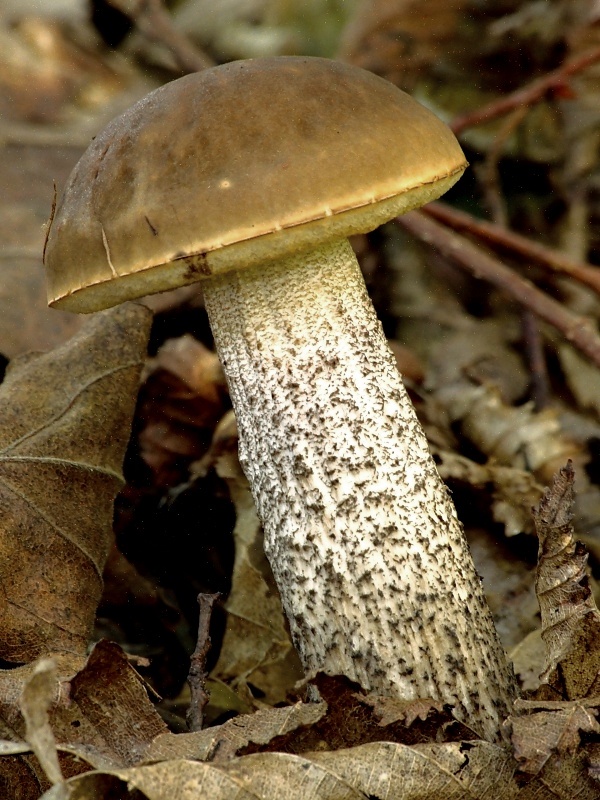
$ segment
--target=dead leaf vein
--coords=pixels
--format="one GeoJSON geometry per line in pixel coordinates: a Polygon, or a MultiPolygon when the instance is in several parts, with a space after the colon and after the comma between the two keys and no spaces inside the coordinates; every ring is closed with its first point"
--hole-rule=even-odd
{"type": "Polygon", "coordinates": [[[77,390],[76,394],[71,397],[62,408],[36,428],[27,432],[27,433],[4,447],[2,453],[7,453],[14,449],[24,442],[35,437],[42,431],[49,427],[70,411],[78,399],[90,388],[96,384],[121,372],[129,370],[133,368],[138,369],[143,362],[138,360],[117,366],[97,375],[86,383],[81,385],[77,390]]]}
{"type": "Polygon", "coordinates": [[[0,486],[4,486],[7,490],[18,497],[36,514],[54,530],[57,535],[73,545],[77,549],[91,562],[98,577],[102,582],[102,573],[91,554],[87,553],[80,543],[75,540],[56,525],[51,519],[46,516],[40,508],[36,505],[24,494],[14,487],[9,484],[0,478],[0,486]]]}
{"type": "Polygon", "coordinates": [[[116,471],[106,467],[88,464],[67,459],[45,456],[8,456],[0,455],[0,465],[3,463],[31,463],[56,464],[63,466],[70,467],[92,473],[116,479],[120,484],[125,483],[122,475],[116,471]]]}

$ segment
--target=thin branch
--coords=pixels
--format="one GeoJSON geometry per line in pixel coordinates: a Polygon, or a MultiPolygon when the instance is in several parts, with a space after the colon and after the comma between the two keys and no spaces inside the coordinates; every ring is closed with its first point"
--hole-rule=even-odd
{"type": "Polygon", "coordinates": [[[480,178],[485,199],[493,220],[497,225],[508,226],[508,214],[505,199],[502,192],[500,174],[498,166],[503,153],[506,142],[518,127],[528,113],[528,106],[521,106],[509,114],[503,122],[493,142],[486,155],[484,162],[476,170],[476,176],[480,178]]]}
{"type": "Polygon", "coordinates": [[[209,67],[214,66],[214,62],[174,26],[171,16],[166,10],[162,0],[108,0],[109,4],[129,17],[143,35],[152,42],[164,45],[172,54],[178,67],[185,73],[199,72],[209,67]]]}
{"type": "Polygon", "coordinates": [[[479,279],[485,280],[509,295],[517,302],[560,331],[564,337],[588,357],[596,366],[600,367],[600,337],[589,319],[576,315],[540,290],[530,281],[524,278],[465,238],[451,231],[421,212],[414,211],[397,218],[396,222],[418,239],[433,247],[444,256],[479,279]]]}
{"type": "Polygon", "coordinates": [[[449,125],[457,136],[466,129],[482,123],[486,123],[522,106],[531,106],[539,102],[550,92],[564,88],[570,77],[586,69],[600,60],[600,47],[597,47],[563,64],[555,70],[533,81],[520,89],[481,108],[456,117],[449,125]]]}
{"type": "Polygon", "coordinates": [[[428,215],[454,229],[475,236],[490,245],[508,250],[547,269],[564,274],[591,288],[600,295],[600,268],[576,260],[556,250],[536,242],[496,224],[485,221],[441,203],[429,203],[423,210],[428,215]]]}
{"type": "Polygon", "coordinates": [[[209,631],[213,605],[220,595],[216,594],[200,593],[197,598],[199,606],[199,614],[198,635],[196,647],[190,659],[190,665],[188,680],[191,695],[189,708],[187,714],[188,727],[190,731],[198,731],[202,728],[204,716],[204,710],[209,700],[209,696],[205,688],[207,676],[206,665],[207,655],[211,646],[211,640],[209,631]]]}

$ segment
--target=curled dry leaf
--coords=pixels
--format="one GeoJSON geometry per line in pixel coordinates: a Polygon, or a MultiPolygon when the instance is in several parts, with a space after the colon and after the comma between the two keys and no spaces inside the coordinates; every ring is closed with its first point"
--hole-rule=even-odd
{"type": "Polygon", "coordinates": [[[121,467],[128,439],[141,367],[144,359],[151,314],[141,305],[129,304],[90,319],[75,338],[48,354],[25,357],[12,363],[0,391],[0,657],[11,662],[27,662],[47,652],[85,653],[102,587],[102,572],[112,541],[113,500],[122,483],[121,467]]]}
{"type": "Polygon", "coordinates": [[[476,386],[461,380],[438,391],[437,398],[446,408],[453,424],[460,427],[461,433],[471,441],[482,453],[497,463],[531,471],[540,480],[547,481],[568,458],[577,458],[582,448],[563,433],[558,416],[550,409],[536,413],[531,402],[517,407],[507,405],[495,387],[487,385],[476,386]]]}
{"type": "MultiPolygon", "coordinates": [[[[168,730],[148,698],[145,686],[118,645],[104,641],[97,644],[87,660],[70,656],[58,656],[12,670],[0,671],[0,725],[7,738],[28,741],[52,780],[56,779],[57,773],[49,771],[47,764],[54,768],[52,753],[68,751],[98,769],[118,768],[138,764],[153,740],[168,730]]],[[[65,771],[62,758],[59,754],[64,773],[73,774],[72,767],[65,771]]]]}
{"type": "Polygon", "coordinates": [[[57,664],[50,659],[41,659],[34,665],[33,672],[24,687],[21,697],[21,710],[26,726],[25,735],[26,739],[30,744],[52,785],[61,782],[63,778],[57,754],[56,743],[49,719],[49,709],[56,699],[58,685],[57,676],[57,664]]]}
{"type": "Polygon", "coordinates": [[[600,614],[593,598],[586,569],[588,556],[582,544],[575,541],[571,522],[574,497],[574,470],[570,462],[557,475],[534,512],[534,520],[539,542],[539,549],[536,588],[542,619],[542,635],[547,651],[546,668],[542,677],[558,694],[561,699],[572,700],[600,694],[600,614]]]}
{"type": "Polygon", "coordinates": [[[533,692],[540,687],[540,677],[544,668],[546,655],[545,648],[541,635],[541,631],[538,627],[529,633],[514,647],[510,649],[508,653],[523,692],[533,692]]]}

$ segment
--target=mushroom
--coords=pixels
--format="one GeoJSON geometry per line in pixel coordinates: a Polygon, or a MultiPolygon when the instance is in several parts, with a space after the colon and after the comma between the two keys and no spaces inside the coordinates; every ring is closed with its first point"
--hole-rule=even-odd
{"type": "Polygon", "coordinates": [[[280,57],[231,63],[173,81],[142,99],[97,136],[72,172],[47,237],[46,266],[51,306],[86,313],[137,297],[204,279],[205,300],[218,352],[226,374],[239,427],[240,455],[265,530],[265,546],[288,618],[292,636],[307,673],[342,674],[377,694],[412,699],[428,697],[452,704],[455,715],[490,740],[496,740],[515,691],[514,679],[499,640],[453,504],[440,478],[369,297],[347,236],[372,230],[397,215],[438,197],[457,181],[467,164],[452,132],[430,112],[388,82],[355,67],[320,58],[280,57]]]}

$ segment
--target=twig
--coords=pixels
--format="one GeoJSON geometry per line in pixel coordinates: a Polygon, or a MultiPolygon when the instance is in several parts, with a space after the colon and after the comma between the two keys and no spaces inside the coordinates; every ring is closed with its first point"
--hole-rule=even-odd
{"type": "Polygon", "coordinates": [[[502,226],[508,226],[508,216],[505,200],[503,196],[498,166],[506,142],[525,117],[528,111],[527,106],[521,106],[509,114],[502,124],[500,129],[486,155],[484,162],[476,172],[477,176],[481,178],[482,187],[488,208],[495,223],[502,226]]]}
{"type": "Polygon", "coordinates": [[[164,45],[172,54],[178,67],[186,73],[198,72],[215,65],[213,61],[190,41],[188,37],[180,32],[173,24],[170,14],[165,10],[162,0],[108,0],[109,4],[130,18],[143,35],[152,42],[164,45]]]}
{"type": "Polygon", "coordinates": [[[491,245],[506,249],[528,260],[533,261],[541,266],[566,275],[588,286],[600,295],[600,268],[576,260],[556,250],[532,241],[525,237],[493,223],[478,219],[469,214],[454,209],[442,203],[430,203],[422,210],[430,216],[457,230],[476,236],[483,241],[491,245]]]}
{"type": "Polygon", "coordinates": [[[536,411],[540,411],[548,405],[550,393],[550,384],[546,360],[544,354],[544,348],[538,320],[528,308],[522,307],[521,321],[524,346],[531,377],[531,384],[530,393],[536,411]]]}
{"type": "Polygon", "coordinates": [[[198,731],[202,729],[204,713],[204,709],[210,699],[205,687],[207,675],[206,670],[206,660],[211,644],[211,640],[209,632],[212,609],[215,602],[221,595],[217,594],[200,593],[197,598],[200,612],[199,616],[198,635],[196,647],[190,659],[190,667],[188,677],[188,682],[191,694],[190,705],[186,715],[189,731],[198,731]]]}
{"type": "Polygon", "coordinates": [[[566,62],[556,69],[535,80],[518,90],[481,108],[456,117],[450,124],[453,131],[457,135],[469,127],[488,122],[513,110],[522,106],[530,106],[541,101],[551,91],[564,88],[570,77],[586,69],[593,64],[600,61],[600,47],[590,50],[578,57],[566,62]]]}
{"type": "Polygon", "coordinates": [[[491,256],[465,238],[434,221],[423,213],[414,211],[397,218],[396,222],[420,240],[432,246],[444,256],[479,279],[485,280],[508,294],[521,305],[529,309],[540,318],[554,326],[570,342],[589,358],[596,366],[600,367],[600,338],[589,319],[574,314],[540,290],[530,281],[522,277],[495,258],[491,256]]]}

